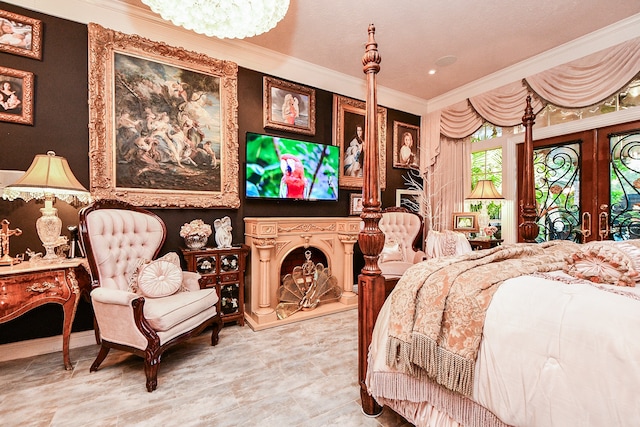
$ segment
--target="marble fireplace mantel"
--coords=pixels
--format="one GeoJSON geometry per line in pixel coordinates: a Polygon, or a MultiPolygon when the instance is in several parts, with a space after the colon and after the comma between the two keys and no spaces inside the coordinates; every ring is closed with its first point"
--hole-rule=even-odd
{"type": "Polygon", "coordinates": [[[245,319],[252,329],[259,330],[357,307],[357,296],[353,291],[353,249],[358,237],[361,219],[355,217],[283,217],[245,218],[245,243],[251,248],[250,265],[247,272],[245,319]],[[342,298],[336,302],[322,304],[313,310],[300,312],[279,321],[275,311],[278,302],[276,293],[280,283],[280,267],[287,255],[300,247],[313,247],[319,249],[326,257],[333,276],[337,277],[339,283],[343,289],[342,298]]]}

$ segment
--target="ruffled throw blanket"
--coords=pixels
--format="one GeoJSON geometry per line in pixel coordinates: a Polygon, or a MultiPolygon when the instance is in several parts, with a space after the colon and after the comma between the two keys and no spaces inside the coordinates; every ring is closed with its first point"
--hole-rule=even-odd
{"type": "Polygon", "coordinates": [[[478,251],[458,256],[435,259],[412,266],[402,277],[392,293],[388,343],[386,359],[389,366],[419,377],[426,376],[449,389],[471,397],[473,389],[474,369],[482,334],[486,311],[496,290],[503,281],[521,275],[561,270],[567,256],[575,252],[578,244],[567,241],[553,241],[540,244],[516,244],[499,246],[490,250],[478,251]]]}

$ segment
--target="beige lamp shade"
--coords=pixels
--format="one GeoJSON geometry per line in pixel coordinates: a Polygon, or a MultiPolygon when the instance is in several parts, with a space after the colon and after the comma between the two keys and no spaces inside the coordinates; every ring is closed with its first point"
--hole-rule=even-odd
{"type": "Polygon", "coordinates": [[[502,195],[498,191],[491,180],[479,180],[476,186],[466,199],[471,200],[477,200],[500,199],[504,199],[502,195]]]}
{"type": "Polygon", "coordinates": [[[42,154],[36,155],[31,165],[24,175],[15,182],[4,189],[3,196],[4,199],[13,200],[20,198],[28,201],[32,199],[44,199],[46,195],[52,195],[61,200],[67,202],[71,202],[75,200],[85,203],[90,202],[90,193],[76,178],[70,168],[66,158],[55,155],[54,151],[49,151],[46,155],[42,154]]]}

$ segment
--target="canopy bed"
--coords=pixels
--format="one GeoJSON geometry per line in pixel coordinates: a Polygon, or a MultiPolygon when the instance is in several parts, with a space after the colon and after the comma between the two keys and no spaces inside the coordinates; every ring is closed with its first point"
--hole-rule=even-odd
{"type": "Polygon", "coordinates": [[[636,336],[640,326],[640,264],[640,245],[637,241],[578,244],[566,241],[534,243],[538,232],[534,181],[532,128],[535,117],[528,97],[523,118],[525,128],[523,190],[520,195],[521,219],[519,230],[524,242],[420,262],[407,269],[385,302],[385,283],[377,264],[385,239],[378,226],[381,216],[377,161],[377,137],[376,110],[377,106],[376,79],[381,60],[375,40],[375,28],[371,24],[362,68],[367,78],[366,143],[364,169],[362,228],[358,239],[366,263],[358,279],[359,295],[359,376],[363,413],[377,416],[386,405],[417,426],[568,426],[634,425],[640,417],[640,400],[634,395],[640,380],[640,341],[636,336]]]}

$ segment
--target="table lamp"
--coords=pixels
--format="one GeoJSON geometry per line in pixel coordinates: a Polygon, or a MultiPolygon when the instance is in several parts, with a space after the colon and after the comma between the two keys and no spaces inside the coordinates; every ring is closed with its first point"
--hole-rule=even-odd
{"type": "Polygon", "coordinates": [[[489,224],[489,216],[487,210],[488,201],[505,199],[498,191],[491,180],[484,179],[478,181],[476,186],[466,199],[480,201],[482,202],[482,207],[481,212],[478,217],[478,224],[480,231],[480,237],[486,237],[486,234],[484,230],[489,224]]]}
{"type": "Polygon", "coordinates": [[[57,214],[57,209],[53,207],[54,197],[69,203],[76,201],[90,203],[90,194],[75,177],[70,168],[67,161],[64,157],[56,156],[54,151],[48,151],[46,155],[42,154],[36,155],[31,165],[24,175],[15,182],[4,189],[2,197],[10,201],[20,198],[26,201],[33,199],[44,200],[46,205],[40,209],[42,215],[36,222],[36,230],[46,252],[42,260],[48,261],[57,260],[59,256],[55,255],[55,248],[61,244],[61,238],[62,221],[57,214]]]}

